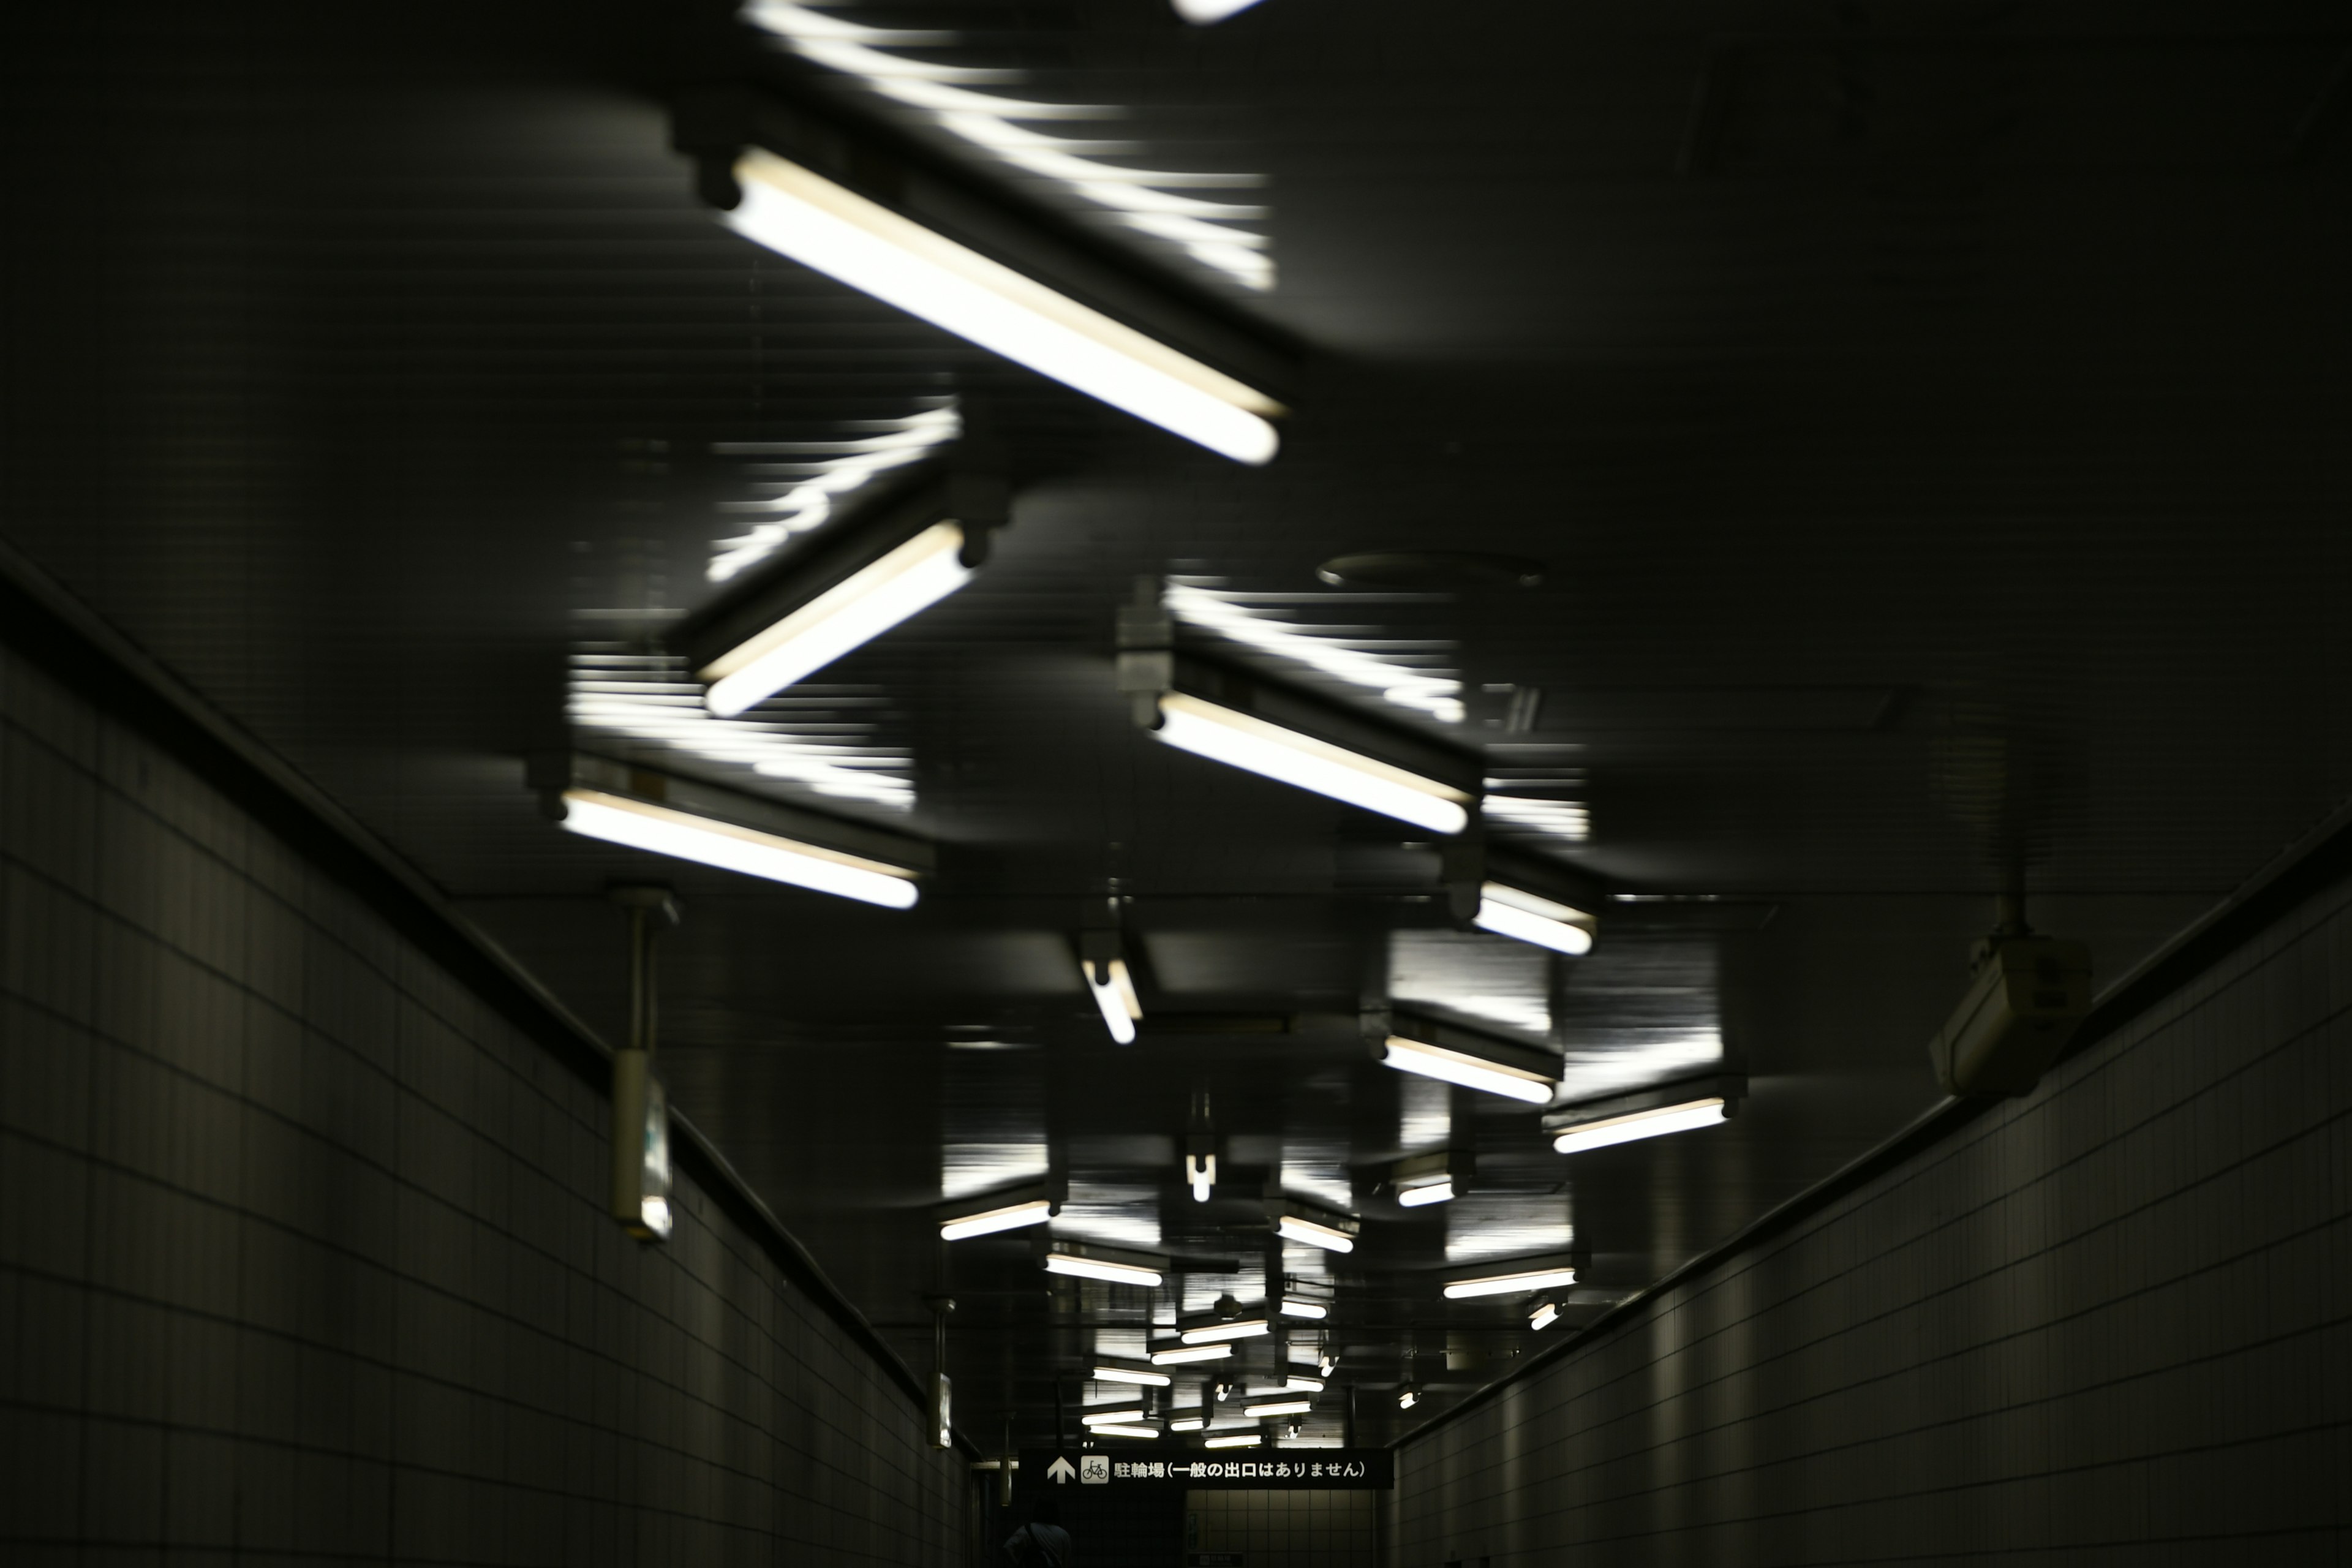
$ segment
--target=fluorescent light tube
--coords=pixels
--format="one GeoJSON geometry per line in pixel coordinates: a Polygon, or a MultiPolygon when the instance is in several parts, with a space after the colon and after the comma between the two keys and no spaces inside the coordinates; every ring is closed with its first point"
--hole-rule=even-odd
{"type": "Polygon", "coordinates": [[[1160,1271],[1141,1266],[1061,1253],[1050,1253],[1044,1258],[1044,1267],[1048,1272],[1109,1282],[1156,1288],[1164,1281],[1160,1271]]]}
{"type": "Polygon", "coordinates": [[[1329,1377],[1339,1363],[1339,1358],[1337,1354],[1327,1351],[1318,1360],[1317,1364],[1318,1373],[1326,1378],[1329,1377]]]}
{"type": "Polygon", "coordinates": [[[1081,1423],[1091,1427],[1104,1424],[1132,1423],[1144,1417],[1146,1411],[1140,1405],[1081,1411],[1081,1423]]]}
{"type": "Polygon", "coordinates": [[[1529,1326],[1532,1331],[1540,1331],[1558,1320],[1559,1314],[1557,1303],[1548,1300],[1538,1304],[1530,1314],[1529,1326]]]}
{"type": "Polygon", "coordinates": [[[1173,1379],[1168,1374],[1143,1368],[1125,1367],[1108,1364],[1097,1364],[1090,1373],[1095,1380],[1153,1386],[1169,1386],[1173,1379]]]}
{"type": "Polygon", "coordinates": [[[1090,1434],[1103,1436],[1111,1436],[1143,1438],[1156,1438],[1161,1435],[1152,1426],[1128,1425],[1100,1424],[1088,1427],[1090,1434]]]}
{"type": "Polygon", "coordinates": [[[1198,1415],[1174,1417],[1169,1423],[1169,1429],[1173,1432],[1189,1432],[1203,1430],[1206,1426],[1206,1416],[1198,1415]]]}
{"type": "Polygon", "coordinates": [[[1275,456],[1279,441],[1267,417],[1283,410],[1263,394],[1012,269],[772,153],[754,148],[733,165],[742,200],[723,220],[747,237],[957,335],[1240,462],[1261,465],[1275,456]]]}
{"type": "Polygon", "coordinates": [[[1221,1341],[1228,1341],[1265,1334],[1270,1331],[1269,1322],[1265,1318],[1247,1318],[1226,1322],[1208,1324],[1181,1331],[1180,1337],[1186,1344],[1197,1345],[1221,1341]]]}
{"type": "Polygon", "coordinates": [[[919,899],[917,886],[908,872],[880,863],[673,808],[582,786],[564,789],[562,826],[573,833],[744,874],[895,909],[911,908],[919,899]]]}
{"type": "Polygon", "coordinates": [[[656,1194],[648,1194],[641,1200],[640,1213],[645,1227],[657,1237],[667,1237],[672,1232],[673,1223],[671,1207],[667,1198],[656,1194]]]}
{"type": "Polygon", "coordinates": [[[1247,1433],[1211,1436],[1205,1439],[1204,1447],[1213,1448],[1246,1447],[1259,1446],[1262,1441],[1262,1435],[1257,1433],[1247,1433]]]}
{"type": "Polygon", "coordinates": [[[1248,1405],[1244,1408],[1244,1415],[1253,1418],[1264,1418],[1309,1413],[1314,1405],[1311,1400],[1283,1401],[1248,1405]]]}
{"type": "Polygon", "coordinates": [[[1153,732],[1165,742],[1202,756],[1445,835],[1459,834],[1467,827],[1469,795],[1454,787],[1236,710],[1179,692],[1160,697],[1160,727],[1153,732]]]}
{"type": "Polygon", "coordinates": [[[1486,931],[1577,957],[1591,952],[1593,942],[1591,931],[1579,921],[1588,917],[1571,907],[1489,880],[1481,885],[1480,902],[1472,923],[1486,931]]]}
{"type": "Polygon", "coordinates": [[[1462,1299],[1522,1292],[1573,1284],[1576,1277],[1573,1268],[1552,1268],[1524,1272],[1454,1280],[1444,1285],[1444,1295],[1449,1299],[1462,1299]]]}
{"type": "Polygon", "coordinates": [[[1279,1301],[1279,1315],[1307,1320],[1321,1320],[1328,1316],[1328,1307],[1323,1303],[1302,1298],[1286,1297],[1279,1301]]]}
{"type": "Polygon", "coordinates": [[[709,684],[705,704],[715,716],[731,717],[832,663],[962,587],[974,574],[960,561],[966,535],[960,522],[943,521],[929,527],[703,667],[697,677],[709,684]]]}
{"type": "Polygon", "coordinates": [[[1324,1391],[1325,1384],[1322,1378],[1305,1373],[1294,1368],[1288,1372],[1283,1392],[1303,1392],[1318,1393],[1324,1391]]]}
{"type": "Polygon", "coordinates": [[[1421,1396],[1418,1389],[1407,1388],[1400,1391],[1398,1397],[1399,1409],[1410,1409],[1419,1402],[1421,1396]]]}
{"type": "Polygon", "coordinates": [[[1257,4],[1260,0],[1173,0],[1173,7],[1182,19],[1196,26],[1213,25],[1257,4]]]}
{"type": "Polygon", "coordinates": [[[1354,1240],[1344,1231],[1292,1215],[1282,1215],[1276,1221],[1277,1233],[1285,1238],[1335,1252],[1345,1253],[1353,1251],[1354,1240]]]}
{"type": "Polygon", "coordinates": [[[1647,1138],[1717,1125],[1727,1120],[1726,1100],[1720,1097],[1709,1097],[1699,1100],[1643,1110],[1574,1126],[1559,1132],[1553,1141],[1556,1152],[1570,1153],[1647,1138]]]}
{"type": "Polygon", "coordinates": [[[1137,1037],[1136,1023],[1144,1016],[1127,966],[1122,958],[1110,958],[1103,963],[1107,977],[1098,981],[1095,974],[1096,963],[1081,961],[1081,974],[1114,1041],[1121,1045],[1132,1044],[1137,1037]]]}
{"type": "Polygon", "coordinates": [[[1186,1180],[1190,1185],[1194,1201],[1203,1203],[1209,1201],[1212,1188],[1216,1179],[1216,1157],[1212,1153],[1205,1155],[1186,1154],[1185,1160],[1186,1180]]]}
{"type": "Polygon", "coordinates": [[[1533,1071],[1491,1062],[1466,1053],[1392,1035],[1387,1038],[1384,1065],[1427,1077],[1538,1105],[1548,1103],[1553,1096],[1554,1080],[1533,1071]]]}
{"type": "Polygon", "coordinates": [[[1452,1176],[1448,1176],[1435,1182],[1401,1189],[1397,1194],[1397,1200],[1402,1206],[1418,1207],[1453,1200],[1455,1195],[1452,1176]]]}
{"type": "Polygon", "coordinates": [[[1040,1198],[953,1219],[940,1225],[940,1236],[943,1240],[954,1240],[1044,1223],[1050,1217],[1051,1204],[1047,1199],[1040,1198]]]}
{"type": "Polygon", "coordinates": [[[1228,1343],[1188,1344],[1152,1352],[1150,1359],[1154,1365],[1181,1364],[1230,1359],[1234,1348],[1228,1343]]]}

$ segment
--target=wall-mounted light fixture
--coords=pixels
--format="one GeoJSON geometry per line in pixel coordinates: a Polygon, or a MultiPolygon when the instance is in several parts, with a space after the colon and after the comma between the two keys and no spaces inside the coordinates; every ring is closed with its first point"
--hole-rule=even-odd
{"type": "Polygon", "coordinates": [[[1566,1154],[1672,1133],[1718,1126],[1738,1113],[1746,1093],[1747,1080],[1743,1075],[1725,1074],[1580,1102],[1551,1111],[1543,1119],[1544,1131],[1552,1136],[1555,1152],[1566,1154]]]}
{"type": "Polygon", "coordinates": [[[914,472],[851,516],[838,520],[681,622],[666,638],[706,685],[705,703],[715,715],[731,717],[824,668],[964,586],[985,559],[992,532],[1009,519],[1010,489],[1001,475],[934,466],[914,472]]]}
{"type": "Polygon", "coordinates": [[[1551,1100],[1561,1068],[1557,1052],[1496,1037],[1402,1010],[1367,1016],[1367,1038],[1378,1060],[1397,1069],[1540,1106],[1551,1100]]]}
{"type": "Polygon", "coordinates": [[[647,768],[577,752],[558,752],[530,758],[526,778],[541,793],[547,813],[569,831],[624,846],[893,909],[910,908],[918,900],[918,879],[934,866],[933,850],[919,840],[647,768]]]}

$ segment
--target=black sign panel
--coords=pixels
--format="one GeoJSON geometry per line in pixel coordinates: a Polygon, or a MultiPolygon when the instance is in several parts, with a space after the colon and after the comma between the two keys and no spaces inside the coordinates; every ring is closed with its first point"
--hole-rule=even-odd
{"type": "Polygon", "coordinates": [[[1385,1449],[1310,1447],[1207,1450],[1139,1444],[1135,1446],[1081,1451],[1023,1450],[1019,1477],[1031,1497],[1057,1490],[1174,1486],[1199,1489],[1391,1489],[1393,1485],[1392,1454],[1385,1449]]]}

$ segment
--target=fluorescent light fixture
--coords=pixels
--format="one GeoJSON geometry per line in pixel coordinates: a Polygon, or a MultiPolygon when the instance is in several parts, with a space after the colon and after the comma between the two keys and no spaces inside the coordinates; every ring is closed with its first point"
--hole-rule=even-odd
{"type": "Polygon", "coordinates": [[[1458,834],[1466,829],[1473,795],[1468,792],[1225,706],[1172,690],[1159,697],[1160,726],[1151,732],[1166,742],[1191,752],[1442,834],[1458,834]]]}
{"type": "Polygon", "coordinates": [[[1444,1297],[1455,1300],[1517,1293],[1572,1285],[1577,1276],[1572,1267],[1553,1267],[1498,1275],[1461,1279],[1448,1281],[1444,1288],[1444,1297]]]}
{"type": "Polygon", "coordinates": [[[1318,1321],[1328,1316],[1328,1307],[1325,1303],[1300,1297],[1286,1295],[1279,1300],[1278,1315],[1318,1321]]]}
{"type": "Polygon", "coordinates": [[[1173,1381],[1171,1375],[1146,1368],[1129,1367],[1108,1363],[1098,1363],[1092,1368],[1091,1377],[1097,1381],[1122,1383],[1149,1386],[1170,1386],[1173,1381]]]}
{"type": "Polygon", "coordinates": [[[1131,1423],[1143,1419],[1147,1412],[1141,1405],[1127,1405],[1117,1407],[1089,1409],[1081,1412],[1081,1423],[1090,1427],[1105,1424],[1131,1423]]]}
{"type": "Polygon", "coordinates": [[[1328,1379],[1333,1373],[1339,1363],[1339,1356],[1334,1352],[1327,1351],[1318,1359],[1317,1367],[1319,1374],[1328,1379]]]}
{"type": "Polygon", "coordinates": [[[1122,958],[1113,957],[1107,960],[1081,961],[1081,973],[1113,1041],[1121,1045],[1132,1044],[1137,1037],[1136,1024],[1144,1016],[1128,968],[1122,958]]]}
{"type": "Polygon", "coordinates": [[[1354,1238],[1344,1230],[1292,1214],[1283,1214],[1277,1217],[1276,1229],[1282,1237],[1335,1252],[1345,1253],[1353,1251],[1354,1238]]]}
{"type": "Polygon", "coordinates": [[[1309,1413],[1313,1407],[1313,1401],[1303,1400],[1281,1401],[1247,1405],[1244,1409],[1244,1415],[1253,1418],[1265,1418],[1309,1413]]]}
{"type": "Polygon", "coordinates": [[[1160,1436],[1157,1428],[1146,1426],[1118,1424],[1098,1424],[1089,1427],[1090,1435],[1111,1436],[1141,1438],[1156,1438],[1160,1436]]]}
{"type": "Polygon", "coordinates": [[[961,523],[950,521],[932,525],[698,670],[698,678],[709,683],[705,702],[714,715],[733,718],[775,692],[806,678],[949,595],[970,581],[973,571],[961,562],[967,537],[961,523]]]}
{"type": "Polygon", "coordinates": [[[1529,1315],[1529,1326],[1532,1331],[1540,1331],[1558,1320],[1559,1314],[1558,1303],[1548,1300],[1537,1305],[1529,1315]]]}
{"type": "Polygon", "coordinates": [[[941,1224],[940,1233],[942,1240],[955,1240],[1045,1223],[1050,1218],[1053,1205],[1049,1200],[1040,1197],[952,1219],[941,1224]]]}
{"type": "Polygon", "coordinates": [[[1255,1432],[1208,1436],[1204,1442],[1204,1447],[1211,1448],[1225,1448],[1256,1447],[1262,1443],[1262,1434],[1255,1432]]]}
{"type": "Polygon", "coordinates": [[[1146,1266],[1055,1250],[1044,1256],[1043,1265],[1047,1272],[1108,1282],[1156,1288],[1162,1284],[1164,1276],[1161,1270],[1146,1266]]]}
{"type": "Polygon", "coordinates": [[[1213,1153],[1201,1154],[1188,1153],[1185,1157],[1185,1177],[1195,1202],[1203,1203],[1209,1201],[1212,1188],[1216,1181],[1216,1157],[1213,1153]]]}
{"type": "Polygon", "coordinates": [[[641,1199],[640,1213],[645,1228],[658,1237],[668,1237],[673,1227],[672,1211],[667,1200],[665,1196],[649,1194],[641,1199]]]}
{"type": "Polygon", "coordinates": [[[1312,1374],[1297,1368],[1291,1368],[1287,1373],[1283,1392],[1303,1392],[1318,1393],[1323,1391],[1326,1385],[1322,1377],[1312,1374]]]}
{"type": "Polygon", "coordinates": [[[1717,1096],[1590,1121],[1560,1131],[1553,1141],[1557,1152],[1572,1153],[1655,1136],[1719,1125],[1728,1118],[1727,1100],[1717,1096]]]}
{"type": "Polygon", "coordinates": [[[1534,1104],[1548,1104],[1553,1095],[1556,1078],[1496,1057],[1391,1034],[1384,1043],[1383,1065],[1423,1076],[1534,1104]]]}
{"type": "Polygon", "coordinates": [[[1453,1200],[1456,1194],[1452,1176],[1445,1175],[1434,1182],[1399,1189],[1397,1198],[1401,1206],[1418,1207],[1453,1200]]]}
{"type": "Polygon", "coordinates": [[[1416,1388],[1409,1386],[1400,1390],[1397,1402],[1401,1410],[1412,1408],[1421,1400],[1421,1392],[1416,1388]]]}
{"type": "Polygon", "coordinates": [[[1279,441],[1268,417],[1283,410],[1266,395],[1039,282],[762,148],[739,156],[732,170],[742,198],[723,221],[754,241],[1015,362],[1240,462],[1263,465],[1276,454],[1279,441]]]}
{"type": "Polygon", "coordinates": [[[1494,881],[1486,881],[1480,885],[1478,905],[1472,922],[1482,930],[1578,957],[1591,952],[1593,941],[1588,914],[1565,904],[1494,881]]]}
{"type": "Polygon", "coordinates": [[[667,806],[588,788],[575,787],[563,790],[562,826],[576,834],[740,873],[895,909],[911,908],[918,900],[918,888],[908,870],[667,806]]]}
{"type": "Polygon", "coordinates": [[[1205,1429],[1207,1419],[1206,1415],[1176,1415],[1169,1421],[1169,1429],[1172,1432],[1192,1432],[1205,1429]]]}
{"type": "Polygon", "coordinates": [[[1213,25],[1257,4],[1260,0],[1172,0],[1173,7],[1179,16],[1187,22],[1198,26],[1213,25]]]}
{"type": "Polygon", "coordinates": [[[1267,1334],[1270,1331],[1269,1321],[1263,1316],[1205,1324],[1181,1330],[1179,1336],[1186,1344],[1196,1345],[1267,1334]]]}
{"type": "Polygon", "coordinates": [[[1230,1343],[1188,1343],[1152,1352],[1150,1358],[1154,1365],[1183,1364],[1229,1359],[1234,1353],[1230,1343]]]}

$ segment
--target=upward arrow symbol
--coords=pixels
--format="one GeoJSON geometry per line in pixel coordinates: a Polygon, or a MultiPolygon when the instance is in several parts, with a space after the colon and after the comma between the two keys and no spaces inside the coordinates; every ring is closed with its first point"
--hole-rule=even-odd
{"type": "Polygon", "coordinates": [[[1058,1485],[1069,1482],[1077,1473],[1066,1457],[1057,1456],[1046,1471],[1046,1476],[1058,1485]]]}

